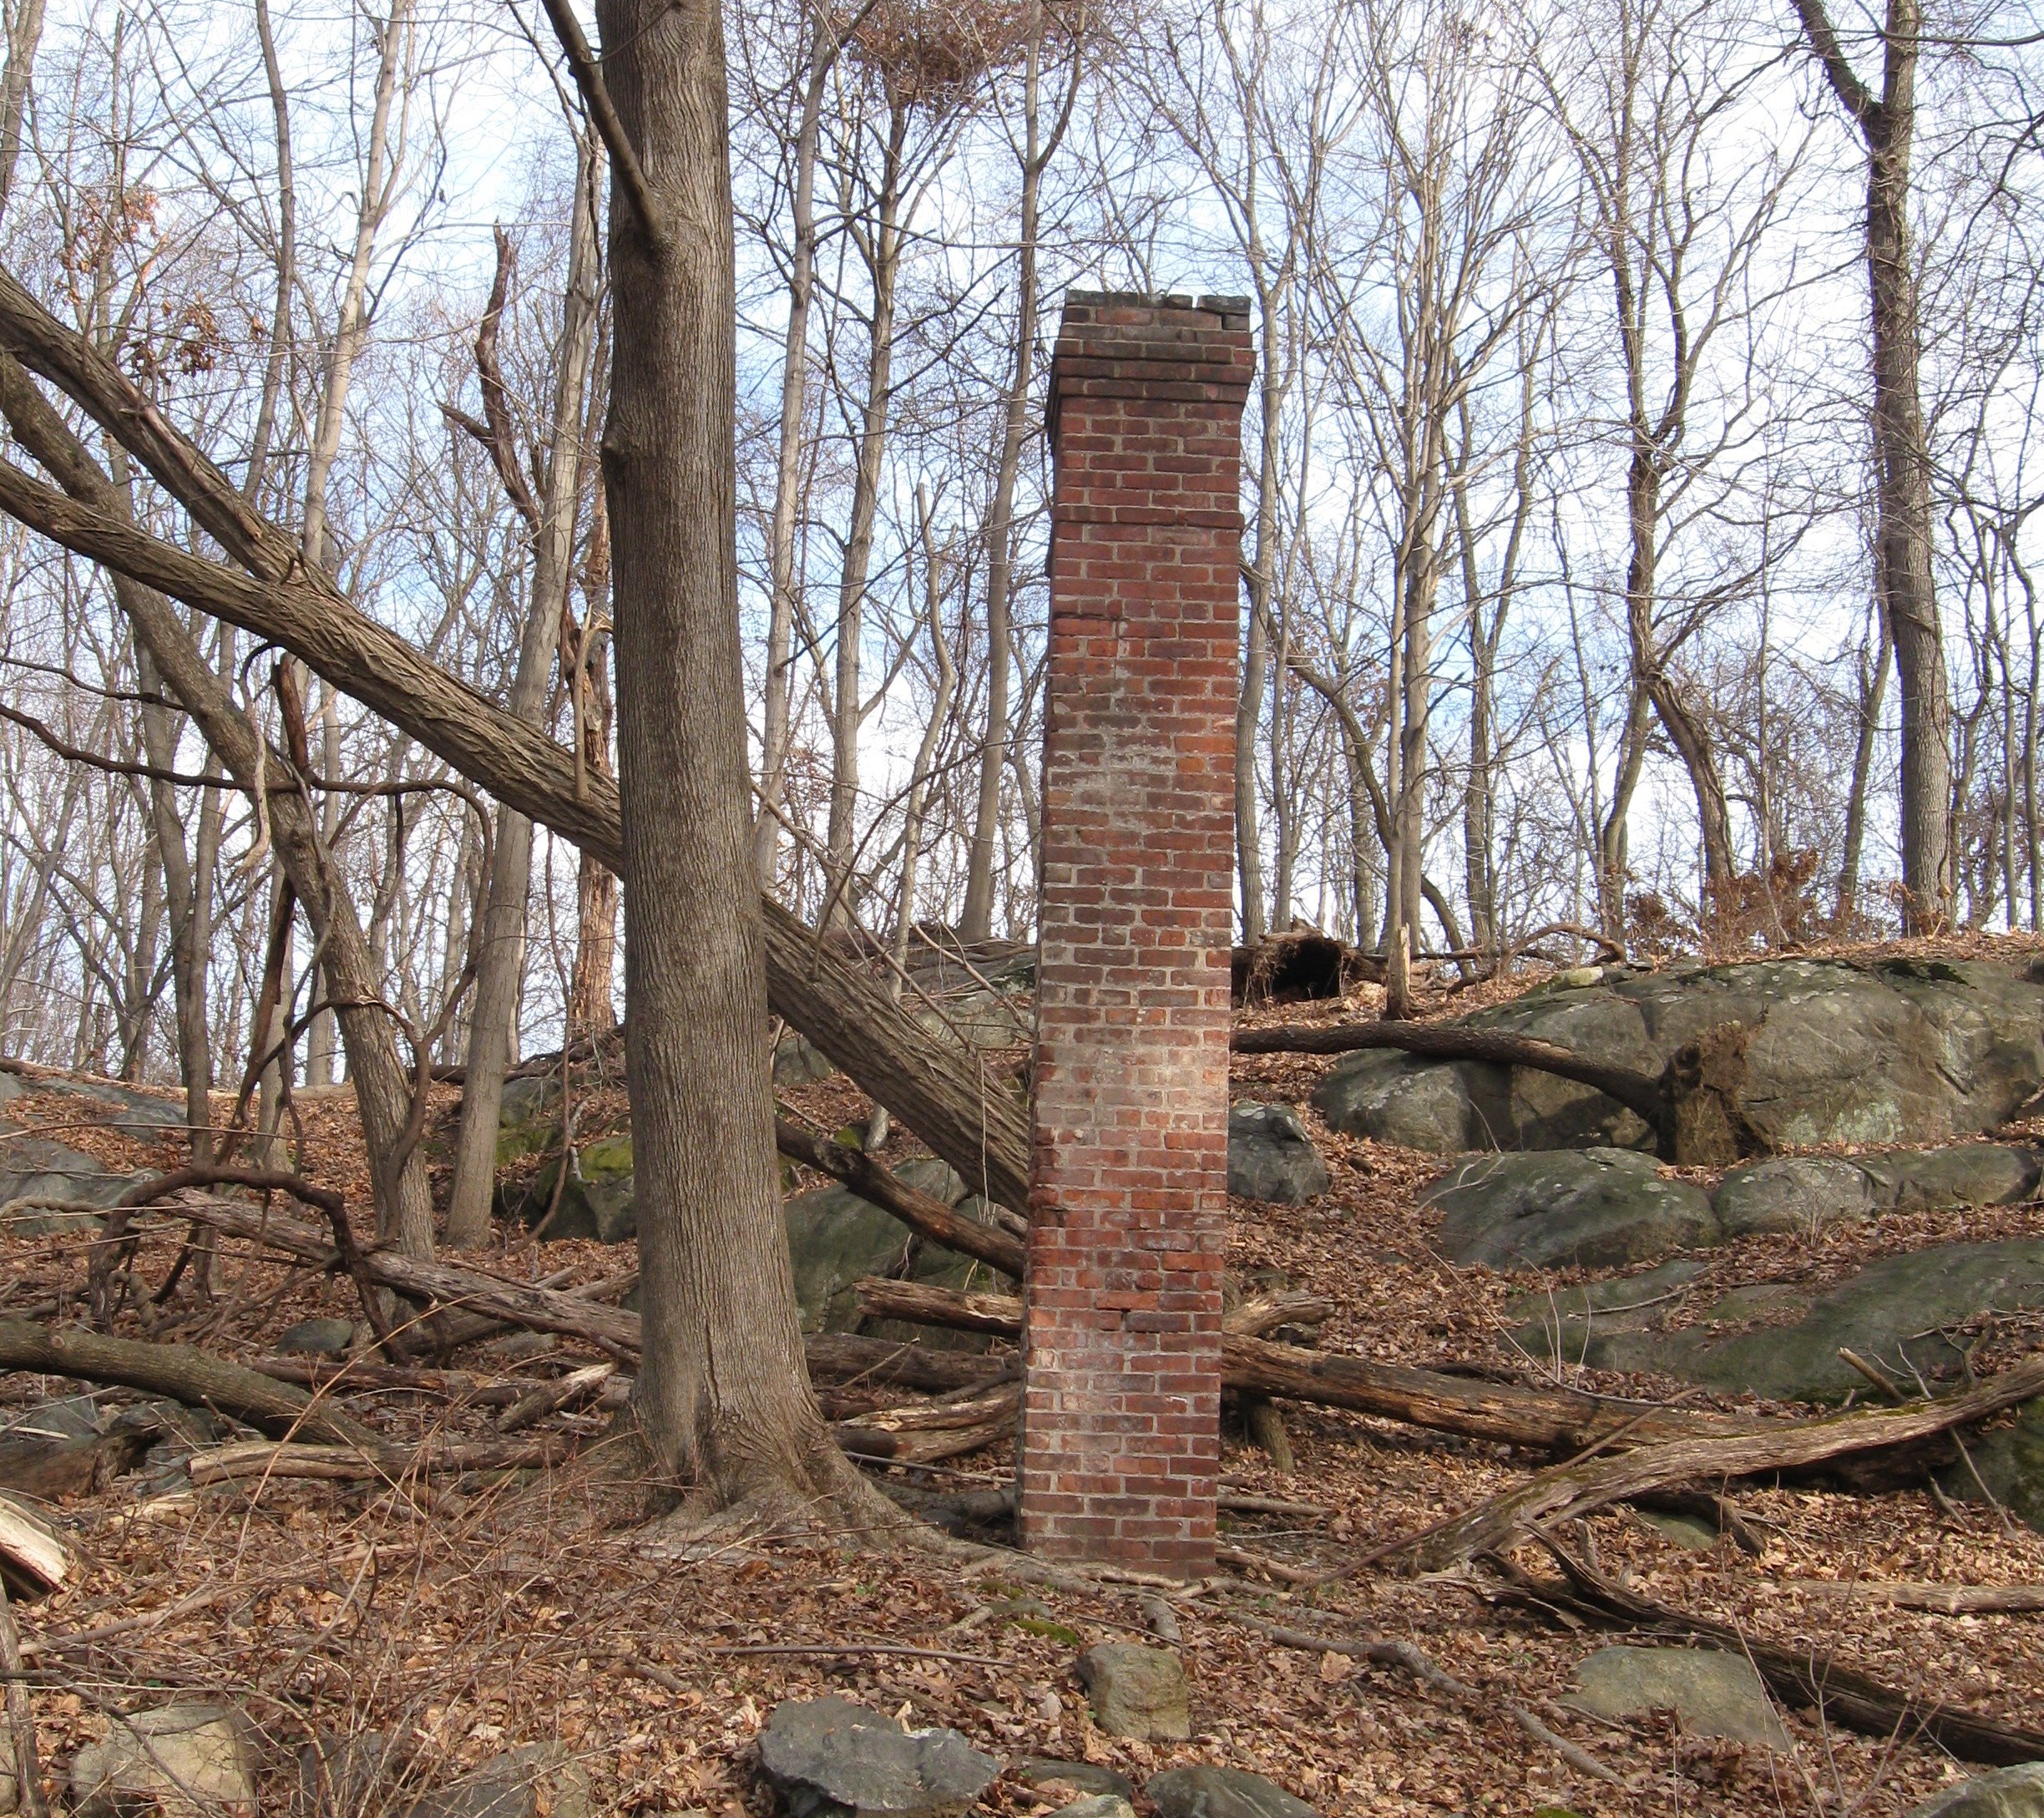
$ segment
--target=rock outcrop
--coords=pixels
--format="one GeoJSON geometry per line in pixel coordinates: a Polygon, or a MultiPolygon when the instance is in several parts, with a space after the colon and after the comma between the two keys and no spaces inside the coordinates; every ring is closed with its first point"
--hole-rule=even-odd
{"type": "MultiPolygon", "coordinates": [[[[2044,1084],[2044,958],[2021,963],[1891,959],[1864,965],[1839,960],[1780,960],[1717,967],[1680,964],[1657,972],[1588,968],[1466,1019],[1469,1026],[1520,1032],[1657,1079],[1684,1046],[1729,1024],[1748,1031],[1735,1109],[1766,1147],[1949,1140],[1996,1127],[2044,1084]]],[[[1592,1147],[1652,1148],[1655,1136],[1638,1117],[1593,1089],[1536,1070],[1421,1060],[1389,1051],[1365,1051],[1341,1061],[1315,1093],[1314,1105],[1333,1129],[1434,1152],[1592,1147]]]]}

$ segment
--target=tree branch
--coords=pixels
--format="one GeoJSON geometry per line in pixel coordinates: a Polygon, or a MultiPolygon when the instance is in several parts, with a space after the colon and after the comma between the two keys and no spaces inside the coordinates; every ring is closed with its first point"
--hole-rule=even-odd
{"type": "Polygon", "coordinates": [[[575,83],[610,156],[617,186],[623,190],[649,250],[657,256],[664,255],[670,240],[664,213],[650,189],[633,146],[608,93],[599,62],[566,0],[543,0],[544,7],[569,64],[575,83]]]}
{"type": "Polygon", "coordinates": [[[1869,129],[1880,113],[1880,104],[1853,69],[1821,0],[1793,0],[1808,40],[1834,93],[1864,132],[1869,129]]]}

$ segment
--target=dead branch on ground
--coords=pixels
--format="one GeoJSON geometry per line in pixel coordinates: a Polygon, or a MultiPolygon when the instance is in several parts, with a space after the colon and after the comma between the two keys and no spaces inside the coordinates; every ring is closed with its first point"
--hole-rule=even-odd
{"type": "Polygon", "coordinates": [[[1526,1529],[1585,1516],[1597,1509],[1660,1489],[1803,1469],[1832,1460],[1892,1449],[1973,1423],[2044,1393],[2044,1358],[2037,1358],[1948,1398],[1916,1402],[1900,1409],[1849,1412],[1727,1434],[1679,1438],[1608,1456],[1558,1466],[1409,1543],[1424,1568],[1439,1570],[1502,1547],[1526,1529]]]}
{"type": "MultiPolygon", "coordinates": [[[[54,1329],[22,1319],[0,1317],[0,1370],[26,1370],[138,1389],[194,1406],[210,1405],[266,1431],[308,1434],[348,1446],[376,1444],[374,1434],[344,1413],[269,1376],[189,1346],[155,1344],[101,1334],[75,1327],[54,1329]]],[[[253,1208],[245,1209],[253,1219],[261,1217],[253,1208]]]]}
{"type": "Polygon", "coordinates": [[[1906,1741],[1923,1737],[1961,1760],[1985,1765],[2006,1765],[2044,1760],[2044,1733],[2026,1730],[1950,1704],[1902,1692],[1810,1648],[1788,1647],[1754,1638],[1733,1625],[1655,1602],[1611,1581],[1572,1557],[1545,1531],[1538,1537],[1564,1572],[1561,1580],[1533,1577],[1500,1559],[1508,1583],[1483,1593],[1492,1599],[1540,1613],[1672,1637],[1702,1640],[1748,1658],[1776,1694],[1792,1707],[1816,1709],[1824,1719],[1870,1735],[1906,1741]]]}

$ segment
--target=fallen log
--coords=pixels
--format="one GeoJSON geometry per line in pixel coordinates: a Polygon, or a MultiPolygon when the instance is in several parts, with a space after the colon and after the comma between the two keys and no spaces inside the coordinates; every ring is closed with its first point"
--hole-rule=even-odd
{"type": "Polygon", "coordinates": [[[505,1410],[494,1425],[500,1435],[514,1432],[574,1405],[587,1402],[601,1395],[616,1370],[613,1361],[574,1369],[559,1379],[534,1387],[505,1410]]]}
{"type": "Polygon", "coordinates": [[[841,1448],[853,1457],[875,1461],[928,1463],[969,1452],[1014,1435],[1021,1409],[1021,1385],[1009,1381],[972,1399],[880,1410],[835,1424],[831,1430],[841,1448]]]}
{"type": "MultiPolygon", "coordinates": [[[[469,1268],[377,1248],[360,1252],[360,1264],[369,1279],[412,1300],[466,1309],[520,1326],[582,1339],[601,1348],[636,1355],[641,1342],[638,1314],[600,1304],[564,1290],[514,1282],[469,1268]]],[[[298,1261],[331,1272],[342,1265],[328,1235],[307,1223],[256,1207],[190,1193],[165,1205],[179,1217],[195,1221],[222,1233],[268,1247],[298,1261]]]]}
{"type": "Polygon", "coordinates": [[[407,1476],[463,1474],[488,1471],[542,1468],[561,1463],[574,1450],[565,1436],[517,1442],[432,1442],[412,1448],[378,1445],[366,1448],[249,1441],[196,1452],[188,1462],[191,1481],[195,1486],[248,1478],[287,1478],[333,1481],[399,1481],[407,1476]]]}
{"type": "MultiPolygon", "coordinates": [[[[438,1299],[486,1311],[503,1322],[579,1339],[635,1358],[642,1346],[640,1315],[630,1310],[598,1304],[583,1292],[512,1283],[447,1262],[425,1263],[374,1248],[362,1253],[362,1265],[373,1280],[418,1299],[438,1299]]],[[[999,1361],[969,1355],[923,1351],[894,1340],[853,1334],[814,1334],[804,1339],[812,1371],[834,1380],[865,1379],[918,1389],[949,1391],[977,1382],[1003,1367],[999,1361]]],[[[268,1247],[296,1261],[331,1272],[341,1263],[326,1233],[309,1223],[235,1203],[188,1194],[167,1210],[228,1235],[268,1247]]],[[[438,1387],[458,1393],[471,1380],[454,1372],[410,1370],[355,1360],[330,1366],[309,1360],[265,1359],[261,1369],[283,1379],[347,1386],[438,1387]]]]}
{"type": "MultiPolygon", "coordinates": [[[[0,1318],[0,1370],[27,1370],[104,1384],[115,1384],[164,1395],[190,1406],[211,1405],[266,1432],[310,1434],[347,1445],[375,1443],[375,1435],[345,1413],[270,1376],[188,1346],[155,1344],[105,1335],[76,1327],[53,1329],[18,1319],[0,1318]]],[[[259,1210],[242,1208],[254,1223],[264,1219],[259,1210]]]]}
{"type": "MultiPolygon", "coordinates": [[[[1610,1401],[1566,1391],[1495,1383],[1275,1343],[1241,1330],[1223,1330],[1222,1385],[1232,1390],[1343,1408],[1474,1438],[1527,1446],[1546,1451],[1571,1451],[1623,1435],[1630,1442],[1723,1432],[1727,1425],[1710,1416],[1610,1401]]],[[[1012,1297],[868,1278],[856,1284],[862,1310],[871,1314],[1008,1337],[1020,1332],[1022,1303],[1012,1297]]],[[[1280,1307],[1276,1299],[1244,1305],[1250,1324],[1280,1307]]],[[[1272,1323],[1285,1324],[1297,1314],[1287,1312],[1272,1323]]]]}
{"type": "Polygon", "coordinates": [[[1951,1396],[1890,1409],[1851,1412],[1712,1436],[1692,1436],[1636,1447],[1624,1453],[1555,1467],[1409,1542],[1424,1569],[1439,1570],[1504,1547],[1522,1532],[1581,1517],[1603,1507],[1674,1486],[1796,1471],[1835,1459],[1904,1446],[1981,1420],[2044,1393],[2044,1357],[2039,1357],[1951,1396]]]}
{"type": "Polygon", "coordinates": [[[48,1501],[92,1493],[134,1464],[154,1441],[155,1431],[139,1423],[110,1431],[77,1437],[9,1437],[0,1441],[0,1491],[13,1491],[48,1501]]]}
{"type": "Polygon", "coordinates": [[[1793,1707],[1817,1709],[1824,1719],[1880,1739],[1908,1741],[1921,1737],[1962,1760],[1994,1767],[2044,1760],[2044,1732],[2026,1730],[1953,1705],[1899,1690],[1805,1646],[1788,1647],[1756,1638],[1743,1629],[1651,1600],[1601,1576],[1544,1536],[1545,1542],[1565,1574],[1561,1580],[1540,1579],[1513,1569],[1506,1584],[1485,1593],[1494,1600],[1540,1612],[1682,1638],[1700,1639],[1748,1659],[1777,1696],[1793,1707]]]}
{"type": "Polygon", "coordinates": [[[820,1333],[805,1335],[805,1350],[812,1377],[837,1382],[871,1382],[934,1392],[952,1391],[986,1381],[1007,1370],[1010,1359],[979,1354],[935,1350],[893,1339],[847,1334],[820,1333]]]}
{"type": "MultiPolygon", "coordinates": [[[[9,463],[0,462],[0,510],[89,560],[276,643],[511,808],[556,830],[615,872],[623,870],[619,799],[615,783],[577,765],[574,753],[442,670],[406,640],[364,615],[317,565],[305,564],[296,538],[254,510],[225,475],[101,351],[48,312],[10,272],[0,269],[0,347],[69,395],[175,497],[240,567],[210,561],[42,484],[9,463]]],[[[990,1199],[1019,1208],[1025,1204],[1030,1138],[1026,1109],[1004,1086],[987,1077],[975,1054],[926,1030],[912,1013],[769,896],[761,896],[765,963],[771,1007],[990,1199]]]]}
{"type": "Polygon", "coordinates": [[[1867,1602],[1905,1610],[1947,1615],[2044,1613],[2044,1583],[1995,1586],[1954,1585],[1933,1583],[1791,1578],[1774,1581],[1774,1588],[1805,1595],[1867,1602]]]}

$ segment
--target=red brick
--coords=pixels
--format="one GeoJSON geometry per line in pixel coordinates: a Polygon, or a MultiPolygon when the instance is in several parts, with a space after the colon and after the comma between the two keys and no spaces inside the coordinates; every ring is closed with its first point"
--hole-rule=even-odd
{"type": "Polygon", "coordinates": [[[1255,360],[1243,303],[1070,294],[1050,381],[1055,459],[1035,1152],[1019,1520],[1025,1543],[1050,1556],[1107,1558],[1185,1573],[1212,1567],[1218,1453],[1220,1267],[1224,1231],[1228,952],[1232,916],[1233,721],[1240,600],[1239,429],[1255,360]]]}

